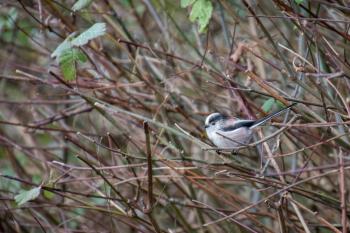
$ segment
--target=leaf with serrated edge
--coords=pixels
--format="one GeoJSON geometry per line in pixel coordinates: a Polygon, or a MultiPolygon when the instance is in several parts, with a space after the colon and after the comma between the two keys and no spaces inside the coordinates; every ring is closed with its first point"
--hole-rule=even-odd
{"type": "Polygon", "coordinates": [[[83,52],[79,51],[77,51],[76,55],[76,59],[81,62],[84,63],[88,60],[86,56],[83,52]]]}
{"type": "Polygon", "coordinates": [[[64,51],[63,51],[60,57],[59,58],[59,64],[60,68],[65,80],[66,80],[70,81],[75,79],[76,75],[75,60],[76,62],[75,53],[75,49],[69,49],[64,51]]]}
{"type": "Polygon", "coordinates": [[[65,80],[69,81],[74,80],[75,80],[76,76],[76,62],[79,61],[83,63],[87,61],[87,58],[83,52],[76,48],[71,48],[62,52],[60,57],[59,58],[59,64],[60,68],[65,80]]]}
{"type": "Polygon", "coordinates": [[[60,56],[63,51],[68,49],[72,47],[71,41],[72,37],[76,35],[76,32],[71,33],[58,47],[57,47],[51,55],[51,58],[60,57],[60,56]]]}
{"type": "Polygon", "coordinates": [[[91,40],[100,36],[104,35],[106,31],[106,24],[104,23],[96,23],[88,29],[80,34],[80,35],[71,41],[72,45],[77,46],[82,46],[86,44],[91,40]]]}
{"type": "Polygon", "coordinates": [[[198,0],[193,4],[192,9],[190,15],[190,17],[189,17],[192,22],[197,21],[199,25],[199,32],[203,32],[208,24],[212,14],[213,8],[211,1],[207,0],[198,0]]]}

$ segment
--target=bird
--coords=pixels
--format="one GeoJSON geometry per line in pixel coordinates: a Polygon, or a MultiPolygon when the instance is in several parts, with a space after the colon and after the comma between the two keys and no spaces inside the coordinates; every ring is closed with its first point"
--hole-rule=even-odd
{"type": "Polygon", "coordinates": [[[234,117],[230,117],[224,114],[216,112],[211,114],[206,117],[205,122],[205,127],[206,133],[209,139],[217,148],[222,149],[229,149],[241,146],[246,146],[251,140],[253,136],[255,128],[262,125],[271,119],[281,114],[295,105],[297,103],[294,103],[282,109],[272,113],[260,119],[254,120],[245,119],[241,119],[234,117]]]}

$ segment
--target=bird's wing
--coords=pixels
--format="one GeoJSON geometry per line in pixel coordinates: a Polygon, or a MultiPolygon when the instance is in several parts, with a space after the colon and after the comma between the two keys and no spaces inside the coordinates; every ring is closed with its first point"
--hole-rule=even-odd
{"type": "Polygon", "coordinates": [[[254,120],[238,120],[236,118],[233,122],[228,124],[219,130],[225,132],[233,131],[239,128],[244,127],[248,127],[248,128],[254,125],[256,121],[254,120]]]}

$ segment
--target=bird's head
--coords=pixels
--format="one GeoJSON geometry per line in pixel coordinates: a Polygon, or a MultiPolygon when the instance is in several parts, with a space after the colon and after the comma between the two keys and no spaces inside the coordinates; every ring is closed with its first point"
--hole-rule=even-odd
{"type": "Polygon", "coordinates": [[[228,118],[226,115],[219,113],[215,112],[217,113],[213,113],[208,116],[205,121],[205,128],[207,132],[210,131],[218,129],[221,127],[222,127],[223,121],[228,118]]]}

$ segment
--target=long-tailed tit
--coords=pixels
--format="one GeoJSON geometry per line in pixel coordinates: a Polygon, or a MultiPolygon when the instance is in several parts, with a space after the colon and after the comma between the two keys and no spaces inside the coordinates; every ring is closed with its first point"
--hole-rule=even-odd
{"type": "Polygon", "coordinates": [[[233,148],[239,146],[246,145],[252,139],[253,133],[253,129],[263,124],[272,118],[279,115],[290,108],[297,103],[294,103],[289,106],[282,109],[257,120],[245,120],[233,117],[229,117],[223,114],[219,113],[213,113],[208,116],[205,121],[205,127],[208,138],[213,142],[213,144],[219,148],[233,148]]]}

